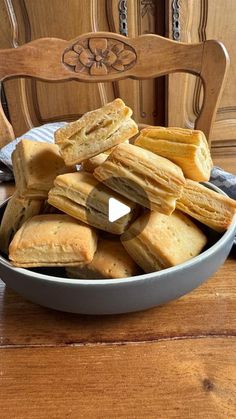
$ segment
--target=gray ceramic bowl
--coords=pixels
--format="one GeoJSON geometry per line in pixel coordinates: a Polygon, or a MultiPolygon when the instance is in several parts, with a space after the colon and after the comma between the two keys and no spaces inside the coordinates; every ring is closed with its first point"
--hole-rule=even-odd
{"type": "MultiPolygon", "coordinates": [[[[161,271],[123,279],[99,280],[68,279],[62,276],[63,270],[58,271],[51,269],[47,270],[42,268],[41,272],[22,268],[14,268],[4,257],[0,256],[0,276],[6,285],[27,299],[46,307],[68,312],[90,314],[111,314],[137,311],[150,308],[177,298],[191,291],[212,275],[223,264],[231,249],[236,231],[236,216],[229,229],[223,234],[219,234],[207,229],[207,233],[209,237],[210,247],[198,256],[178,266],[161,271]]],[[[0,217],[2,217],[6,205],[6,201],[0,208],[0,217]]],[[[220,189],[210,184],[205,185],[223,194],[220,189]]]]}

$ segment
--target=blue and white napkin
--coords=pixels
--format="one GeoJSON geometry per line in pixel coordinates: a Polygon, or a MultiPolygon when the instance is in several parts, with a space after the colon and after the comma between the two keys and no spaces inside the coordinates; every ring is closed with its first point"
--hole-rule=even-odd
{"type": "Polygon", "coordinates": [[[216,166],[212,168],[210,181],[211,182],[225,192],[227,195],[233,199],[236,199],[236,175],[230,173],[216,166]]]}

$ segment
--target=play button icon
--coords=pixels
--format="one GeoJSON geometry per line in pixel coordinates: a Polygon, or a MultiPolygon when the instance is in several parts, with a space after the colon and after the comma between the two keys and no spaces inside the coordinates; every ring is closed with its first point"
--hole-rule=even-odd
{"type": "MultiPolygon", "coordinates": [[[[149,212],[149,202],[147,193],[137,184],[131,180],[120,177],[110,177],[104,182],[95,183],[95,185],[91,190],[86,199],[86,223],[92,226],[106,233],[111,233],[117,236],[123,234],[138,217],[144,213],[149,212]],[[141,197],[144,204],[143,207],[137,204],[134,199],[128,199],[132,196],[134,196],[134,190],[137,196],[141,197]],[[122,195],[114,186],[114,185],[118,187],[120,185],[125,186],[126,194],[122,195]]],[[[143,223],[138,230],[132,233],[132,237],[140,233],[141,229],[145,227],[143,223]]],[[[148,221],[148,217],[144,219],[148,221]]]]}
{"type": "Polygon", "coordinates": [[[126,205],[120,201],[114,198],[109,198],[108,206],[109,204],[108,212],[109,222],[113,222],[117,220],[127,214],[131,211],[130,207],[126,205]]]}

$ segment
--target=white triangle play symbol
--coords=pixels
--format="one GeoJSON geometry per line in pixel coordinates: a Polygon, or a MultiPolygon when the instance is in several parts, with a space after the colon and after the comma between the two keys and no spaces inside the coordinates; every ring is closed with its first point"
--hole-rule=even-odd
{"type": "Polygon", "coordinates": [[[124,204],[118,200],[114,198],[109,198],[109,221],[112,222],[113,222],[127,214],[131,211],[130,207],[124,204]]]}

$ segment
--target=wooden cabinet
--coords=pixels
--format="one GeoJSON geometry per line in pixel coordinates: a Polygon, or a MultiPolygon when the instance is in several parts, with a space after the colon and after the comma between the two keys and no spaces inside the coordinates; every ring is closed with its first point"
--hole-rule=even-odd
{"type": "MultiPolygon", "coordinates": [[[[230,146],[236,144],[236,51],[235,47],[236,31],[236,4],[235,0],[171,0],[167,1],[168,14],[167,36],[174,39],[174,37],[183,42],[190,42],[194,43],[208,39],[216,39],[224,43],[228,51],[231,63],[224,91],[216,117],[212,135],[213,146],[230,146]]],[[[202,85],[200,79],[194,76],[179,74],[170,75],[167,94],[168,99],[167,114],[167,124],[174,126],[181,126],[192,127],[195,120],[199,114],[202,100],[202,85]]]]}
{"type": "MultiPolygon", "coordinates": [[[[0,48],[18,47],[26,42],[42,37],[57,37],[70,40],[85,32],[96,31],[108,31],[126,34],[132,37],[140,34],[153,32],[164,33],[164,20],[157,17],[157,10],[163,14],[164,1],[100,0],[49,0],[0,0],[0,48]]],[[[85,112],[100,106],[118,96],[122,97],[134,111],[134,116],[140,123],[159,124],[164,123],[164,109],[163,105],[164,91],[164,79],[144,81],[129,80],[112,83],[85,84],[74,81],[55,83],[48,83],[36,80],[18,79],[5,82],[4,87],[11,120],[16,135],[22,134],[31,127],[55,120],[71,120],[76,119],[85,112]]]]}

